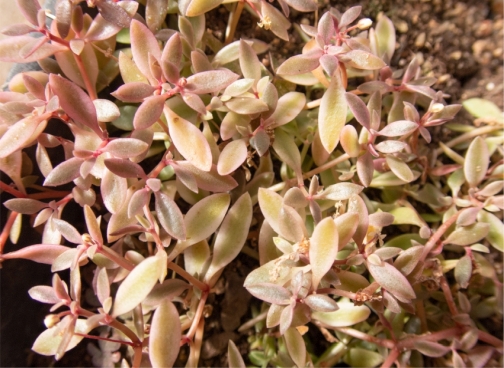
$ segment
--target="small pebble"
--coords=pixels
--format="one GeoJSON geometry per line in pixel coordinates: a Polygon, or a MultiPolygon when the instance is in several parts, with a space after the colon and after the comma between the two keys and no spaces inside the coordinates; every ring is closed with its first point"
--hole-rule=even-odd
{"type": "Polygon", "coordinates": [[[492,91],[495,87],[495,83],[491,82],[489,82],[485,87],[487,91],[492,91]]]}
{"type": "Polygon", "coordinates": [[[423,46],[424,45],[426,40],[426,36],[425,32],[421,32],[417,37],[415,41],[415,46],[419,48],[423,46]]]}
{"type": "Polygon", "coordinates": [[[399,20],[395,22],[395,26],[397,30],[401,33],[407,33],[409,29],[408,24],[406,21],[402,20],[399,20]]]}

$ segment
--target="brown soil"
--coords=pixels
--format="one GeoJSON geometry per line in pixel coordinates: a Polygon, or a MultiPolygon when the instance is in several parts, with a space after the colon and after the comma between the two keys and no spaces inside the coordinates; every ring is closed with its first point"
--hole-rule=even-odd
{"type": "MultiPolygon", "coordinates": [[[[502,0],[469,0],[465,1],[447,0],[410,1],[406,0],[375,0],[347,1],[344,6],[332,1],[324,0],[324,8],[334,5],[341,11],[353,5],[363,5],[362,15],[374,19],[382,12],[391,18],[397,29],[396,53],[392,61],[393,67],[404,67],[415,54],[423,59],[422,68],[425,75],[436,77],[438,81],[434,87],[451,95],[446,99],[452,104],[471,97],[487,98],[503,108],[503,33],[502,0]]],[[[26,291],[32,286],[38,284],[49,284],[49,267],[43,267],[41,271],[34,265],[25,261],[7,261],[2,271],[1,286],[2,307],[1,312],[1,366],[91,366],[91,360],[86,350],[87,341],[82,343],[59,362],[54,362],[52,357],[42,357],[30,352],[30,348],[35,338],[44,328],[42,323],[43,317],[48,312],[46,307],[29,299],[26,291]]],[[[245,357],[249,346],[247,339],[252,331],[238,333],[236,328],[250,318],[250,305],[261,306],[258,301],[250,297],[242,286],[244,278],[257,264],[255,260],[243,254],[229,266],[220,283],[221,293],[212,296],[209,300],[214,309],[206,322],[204,343],[200,365],[209,367],[227,366],[226,352],[228,339],[233,339],[245,357]]],[[[300,51],[302,45],[300,36],[293,31],[290,42],[279,40],[271,33],[257,26],[257,19],[244,10],[237,31],[237,37],[258,38],[271,44],[271,56],[279,62],[300,51]]],[[[223,40],[223,34],[227,21],[228,12],[223,6],[207,15],[207,25],[217,37],[223,40]]],[[[317,353],[328,344],[316,330],[310,337],[317,353]]],[[[292,11],[291,21],[313,23],[314,15],[292,11]]],[[[25,244],[32,244],[36,234],[25,234],[25,244]]],[[[457,120],[469,122],[471,118],[462,111],[457,120]]],[[[263,63],[269,63],[268,56],[263,54],[263,63]]],[[[253,238],[248,245],[253,248],[255,243],[253,238]]],[[[14,248],[8,245],[6,252],[14,248]]]]}

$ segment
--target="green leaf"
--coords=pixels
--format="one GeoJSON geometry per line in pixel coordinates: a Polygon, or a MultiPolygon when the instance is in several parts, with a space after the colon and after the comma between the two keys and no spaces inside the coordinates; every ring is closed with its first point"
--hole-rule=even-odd
{"type": "Polygon", "coordinates": [[[457,245],[464,246],[470,245],[476,243],[485,237],[489,233],[490,225],[486,223],[477,223],[472,225],[458,228],[451,233],[443,242],[445,244],[453,244],[457,245]]]}
{"type": "Polygon", "coordinates": [[[504,253],[504,225],[500,219],[493,214],[483,210],[478,213],[477,217],[480,222],[489,224],[489,230],[486,238],[494,248],[504,253]]]}
{"type": "Polygon", "coordinates": [[[111,314],[115,317],[130,311],[143,301],[150,292],[156,283],[162,270],[166,266],[161,258],[153,256],[155,257],[148,257],[135,267],[126,277],[120,285],[118,289],[115,297],[113,310],[111,314]]]}
{"type": "Polygon", "coordinates": [[[223,1],[224,0],[192,0],[187,8],[185,14],[188,17],[195,17],[197,16],[205,13],[220,5],[223,1]]]}
{"type": "Polygon", "coordinates": [[[502,112],[499,107],[492,102],[488,100],[480,98],[472,98],[462,102],[463,107],[472,115],[477,118],[487,118],[489,117],[497,119],[499,121],[503,121],[503,116],[502,112]]]}
{"type": "Polygon", "coordinates": [[[289,92],[279,98],[276,108],[272,115],[264,122],[264,126],[267,126],[271,128],[276,128],[285,124],[293,120],[302,110],[305,106],[306,102],[306,98],[303,93],[295,92],[289,92]]]}
{"type": "Polygon", "coordinates": [[[211,280],[214,275],[232,261],[240,252],[247,238],[252,218],[252,203],[249,193],[244,193],[231,208],[225,218],[219,230],[214,244],[212,261],[205,277],[206,280],[211,280]]]}
{"type": "Polygon", "coordinates": [[[371,312],[369,308],[365,305],[357,306],[352,303],[348,302],[342,302],[338,303],[339,309],[333,312],[312,312],[312,318],[319,321],[326,326],[335,328],[340,327],[346,327],[351,326],[358,323],[366,320],[369,316],[371,312]]]}
{"type": "Polygon", "coordinates": [[[301,166],[301,159],[300,152],[295,142],[293,137],[285,132],[281,129],[277,129],[275,132],[275,139],[272,145],[273,148],[280,158],[285,163],[292,168],[298,177],[302,177],[301,166]]]}
{"type": "Polygon", "coordinates": [[[383,356],[377,352],[361,348],[354,347],[350,349],[344,358],[344,362],[348,364],[349,366],[354,367],[374,367],[380,365],[383,361],[383,356]]]}
{"type": "Polygon", "coordinates": [[[321,279],[330,269],[336,257],[338,250],[338,231],[335,223],[331,217],[328,217],[323,220],[316,226],[310,241],[309,255],[312,268],[312,288],[316,289],[321,279]]]}
{"type": "Polygon", "coordinates": [[[321,142],[325,150],[330,153],[335,149],[339,141],[341,131],[346,122],[347,108],[347,102],[345,96],[345,89],[342,82],[340,73],[336,72],[332,78],[329,86],[322,98],[318,118],[318,124],[321,142]]]}
{"type": "Polygon", "coordinates": [[[217,170],[220,175],[227,175],[232,173],[244,163],[247,157],[248,152],[247,149],[247,145],[244,139],[238,139],[231,142],[224,147],[219,156],[217,166],[217,170]]]}
{"type": "Polygon", "coordinates": [[[404,181],[409,183],[414,180],[414,176],[411,170],[407,164],[403,161],[391,155],[386,155],[386,161],[392,172],[399,178],[404,181]]]}
{"type": "Polygon", "coordinates": [[[487,145],[484,139],[478,136],[471,143],[466,153],[464,163],[464,174],[467,181],[471,187],[475,187],[483,180],[485,176],[490,162],[489,158],[489,154],[487,145]]]}
{"type": "Polygon", "coordinates": [[[178,312],[173,303],[165,299],[160,304],[154,313],[151,324],[149,339],[149,357],[154,367],[172,367],[178,355],[180,349],[181,333],[181,326],[178,312]]]}

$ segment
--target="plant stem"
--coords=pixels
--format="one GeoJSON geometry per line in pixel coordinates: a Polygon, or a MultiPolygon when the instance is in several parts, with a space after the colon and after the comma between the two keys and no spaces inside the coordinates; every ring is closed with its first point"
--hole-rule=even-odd
{"type": "Polygon", "coordinates": [[[104,337],[91,335],[78,333],[79,332],[75,332],[74,335],[81,336],[85,338],[99,340],[117,343],[124,344],[131,346],[133,346],[135,345],[131,342],[118,340],[107,338],[104,337]]]}
{"type": "Polygon", "coordinates": [[[355,338],[373,343],[387,348],[392,349],[396,346],[395,342],[389,339],[384,339],[378,338],[357,330],[347,327],[339,327],[334,329],[339,331],[355,338]]]}
{"type": "Polygon", "coordinates": [[[388,368],[392,366],[392,365],[397,359],[399,355],[399,351],[397,348],[393,348],[386,359],[382,364],[381,368],[388,368]]]}
{"type": "Polygon", "coordinates": [[[250,320],[249,320],[238,328],[238,332],[242,332],[250,328],[251,328],[257,323],[267,318],[268,310],[267,310],[262,313],[258,315],[250,320]]]}
{"type": "MultiPolygon", "coordinates": [[[[497,131],[502,131],[502,126],[499,125],[495,126],[487,126],[475,129],[459,136],[444,144],[450,148],[456,145],[478,136],[491,133],[497,131]]],[[[443,152],[442,148],[438,148],[434,151],[434,155],[437,157],[443,152]]]]}
{"type": "Polygon", "coordinates": [[[228,21],[228,25],[226,29],[225,41],[224,44],[227,45],[233,40],[237,25],[244,7],[245,3],[244,1],[239,1],[236,5],[233,11],[230,13],[228,21]]]}
{"type": "Polygon", "coordinates": [[[36,193],[28,195],[29,199],[36,199],[38,200],[52,198],[61,198],[67,196],[71,194],[71,192],[67,191],[43,191],[45,192],[36,193]]]}
{"type": "Polygon", "coordinates": [[[421,262],[424,261],[427,256],[432,250],[443,235],[454,222],[455,222],[462,211],[463,210],[459,210],[440,226],[436,231],[429,239],[427,243],[425,244],[422,256],[420,260],[421,262]]]}
{"type": "Polygon", "coordinates": [[[85,66],[80,55],[73,54],[78,67],[82,77],[84,84],[89,95],[91,99],[92,100],[96,100],[97,98],[95,87],[91,81],[87,72],[85,68],[85,66]]]}
{"type": "Polygon", "coordinates": [[[2,255],[5,244],[10,233],[12,227],[18,214],[17,212],[13,211],[12,211],[9,216],[0,236],[0,255],[1,253],[2,255]]]}
{"type": "Polygon", "coordinates": [[[135,266],[127,260],[108,247],[103,246],[98,248],[97,247],[97,252],[101,254],[117,264],[125,269],[129,271],[133,270],[135,266]]]}
{"type": "Polygon", "coordinates": [[[209,290],[210,289],[208,285],[201,281],[197,279],[186,271],[184,269],[173,262],[169,262],[168,267],[170,269],[177,273],[185,279],[194,286],[201,290],[203,292],[208,292],[209,290]]]}
{"type": "MultiPolygon", "coordinates": [[[[491,335],[488,333],[481,330],[478,330],[478,339],[482,341],[492,345],[498,349],[504,349],[503,348],[503,346],[504,342],[496,337],[491,335]]],[[[502,350],[501,351],[502,354],[502,350]]]]}
{"type": "Polygon", "coordinates": [[[16,197],[17,198],[26,198],[27,196],[27,195],[21,192],[7,184],[6,184],[2,181],[0,181],[0,189],[16,197]]]}
{"type": "Polygon", "coordinates": [[[190,341],[192,341],[195,333],[196,333],[197,328],[203,315],[203,312],[206,301],[209,294],[208,291],[204,291],[201,296],[201,298],[199,301],[197,309],[190,328],[188,332],[183,338],[183,340],[190,341]]]}
{"type": "MultiPolygon", "coordinates": [[[[306,179],[311,177],[335,166],[349,159],[351,157],[345,153],[338,157],[302,175],[304,179],[306,179]]],[[[269,190],[276,191],[281,191],[286,185],[290,186],[295,184],[297,180],[295,178],[274,185],[268,188],[269,190]]]]}
{"type": "Polygon", "coordinates": [[[440,280],[440,284],[444,294],[447,303],[451,314],[454,316],[458,314],[458,311],[456,306],[449,286],[445,277],[441,275],[440,280]]]}

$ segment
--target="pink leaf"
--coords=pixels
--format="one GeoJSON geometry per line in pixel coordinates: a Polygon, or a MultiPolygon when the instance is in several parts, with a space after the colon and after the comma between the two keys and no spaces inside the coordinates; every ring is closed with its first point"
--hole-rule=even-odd
{"type": "Polygon", "coordinates": [[[74,157],[68,160],[64,161],[53,169],[51,171],[47,176],[44,182],[44,186],[58,186],[72,181],[80,176],[80,168],[85,159],[74,157]]]}
{"type": "Polygon", "coordinates": [[[182,213],[175,202],[169,197],[165,194],[161,192],[155,192],[156,202],[155,207],[159,222],[164,229],[173,237],[180,240],[186,240],[186,230],[182,213]]]}
{"type": "Polygon", "coordinates": [[[13,199],[7,200],[4,204],[9,210],[24,214],[33,214],[37,213],[44,208],[48,207],[48,204],[41,202],[37,200],[26,198],[15,198],[13,199]]]}
{"type": "Polygon", "coordinates": [[[143,207],[149,203],[150,197],[150,193],[148,189],[144,188],[138,190],[132,195],[128,205],[128,217],[132,218],[138,214],[142,213],[143,207]]]}
{"type": "Polygon", "coordinates": [[[161,58],[161,53],[158,42],[152,32],[147,27],[137,20],[133,19],[130,25],[131,48],[134,61],[142,73],[147,77],[151,77],[149,59],[148,55],[151,54],[158,60],[161,58]]]}
{"type": "Polygon", "coordinates": [[[247,290],[255,297],[262,300],[272,304],[282,305],[286,305],[290,303],[291,292],[279,285],[274,284],[270,283],[259,283],[247,286],[246,285],[247,290]]]}
{"type": "Polygon", "coordinates": [[[38,26],[38,12],[41,8],[39,3],[38,0],[16,0],[17,5],[24,17],[26,19],[35,26],[39,27],[38,26]]]}
{"type": "Polygon", "coordinates": [[[75,244],[81,244],[82,242],[82,238],[79,232],[72,225],[65,221],[60,219],[56,218],[53,217],[52,222],[57,231],[59,231],[64,238],[70,242],[74,243],[75,244]]]}
{"type": "Polygon", "coordinates": [[[113,2],[100,1],[96,3],[101,15],[109,22],[117,26],[117,27],[126,28],[130,26],[131,18],[127,11],[117,4],[113,2]]]}
{"type": "Polygon", "coordinates": [[[404,275],[393,266],[388,263],[384,262],[380,265],[375,265],[367,261],[367,268],[375,280],[381,286],[395,296],[401,300],[408,300],[415,299],[416,295],[409,282],[404,275]]]}
{"type": "Polygon", "coordinates": [[[148,84],[140,82],[131,82],[122,85],[114,92],[111,94],[115,97],[124,102],[142,102],[146,98],[152,95],[156,88],[148,84]]]}
{"type": "Polygon", "coordinates": [[[44,285],[35,286],[28,290],[28,292],[31,298],[42,303],[55,304],[61,301],[54,291],[52,287],[44,285]]]}
{"type": "Polygon", "coordinates": [[[52,89],[59,99],[61,107],[73,120],[86,126],[93,130],[99,137],[103,137],[104,135],[98,124],[96,109],[91,99],[84,91],[71,81],[57,75],[51,74],[49,78],[49,82],[52,89]]]}
{"type": "Polygon", "coordinates": [[[278,67],[277,72],[278,75],[297,75],[306,73],[310,72],[314,70],[320,65],[319,59],[323,54],[323,50],[317,49],[313,51],[306,54],[298,55],[292,57],[288,59],[278,67]]]}
{"type": "Polygon", "coordinates": [[[389,137],[404,136],[413,132],[418,128],[418,124],[407,120],[399,120],[401,121],[396,121],[389,124],[382,129],[378,134],[389,137]]]}
{"type": "Polygon", "coordinates": [[[226,69],[220,70],[214,70],[197,73],[187,78],[187,84],[185,88],[189,91],[196,94],[215,93],[225,88],[240,77],[238,75],[226,69]]]}
{"type": "Polygon", "coordinates": [[[228,175],[222,176],[218,174],[216,166],[212,165],[211,170],[207,172],[201,170],[194,166],[190,163],[186,161],[178,161],[177,164],[190,172],[194,175],[198,187],[204,190],[208,190],[214,192],[226,192],[231,190],[235,188],[238,184],[232,177],[228,175]]]}
{"type": "Polygon", "coordinates": [[[360,15],[362,7],[360,6],[353,6],[345,11],[342,15],[339,23],[338,26],[340,29],[347,26],[356,20],[359,15],[360,15]]]}
{"type": "Polygon", "coordinates": [[[148,144],[138,139],[130,138],[118,138],[109,142],[105,147],[103,151],[111,153],[114,156],[118,158],[128,158],[138,156],[149,148],[148,144]]]}
{"type": "Polygon", "coordinates": [[[369,130],[370,126],[370,116],[369,111],[367,107],[364,103],[361,98],[352,93],[346,93],[345,95],[347,103],[355,118],[361,125],[369,130]]]}
{"type": "Polygon", "coordinates": [[[39,130],[37,129],[43,120],[45,116],[28,116],[9,127],[9,128],[0,139],[0,158],[6,157],[19,149],[23,148],[34,139],[38,137],[32,137],[39,130]]]}
{"type": "Polygon", "coordinates": [[[28,246],[16,251],[7,253],[1,256],[2,259],[27,259],[36,262],[44,264],[52,264],[55,259],[64,252],[71,248],[64,246],[60,245],[46,244],[36,244],[34,245],[28,246]]]}
{"type": "Polygon", "coordinates": [[[135,114],[133,122],[135,129],[146,129],[148,128],[158,121],[162,114],[165,103],[166,98],[161,95],[157,95],[146,98],[144,102],[140,105],[135,114]]]}
{"type": "Polygon", "coordinates": [[[386,64],[383,60],[376,56],[371,53],[365,51],[359,50],[353,50],[341,55],[339,58],[347,64],[355,68],[365,70],[375,70],[380,69],[386,66],[386,64]]]}
{"type": "Polygon", "coordinates": [[[289,92],[284,95],[278,99],[278,102],[274,112],[264,123],[264,126],[267,126],[271,128],[275,128],[286,124],[294,119],[302,110],[305,106],[306,102],[306,98],[304,94],[297,92],[289,92]]]}
{"type": "Polygon", "coordinates": [[[113,173],[124,178],[134,178],[136,177],[143,178],[147,177],[141,166],[127,159],[113,158],[104,160],[105,166],[113,173]]]}

